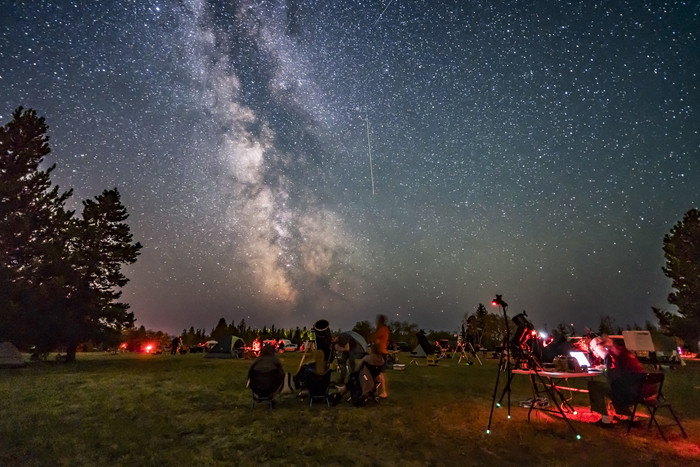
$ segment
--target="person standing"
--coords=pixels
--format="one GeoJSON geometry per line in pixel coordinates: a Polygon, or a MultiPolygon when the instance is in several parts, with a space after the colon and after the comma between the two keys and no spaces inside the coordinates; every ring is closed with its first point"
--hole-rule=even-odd
{"type": "Polygon", "coordinates": [[[343,387],[346,383],[346,376],[348,372],[348,368],[350,367],[350,372],[354,371],[354,360],[350,360],[350,340],[349,336],[341,334],[341,335],[334,339],[333,343],[336,356],[340,372],[340,378],[338,382],[343,387]]]}
{"type": "Polygon", "coordinates": [[[171,340],[171,355],[177,355],[182,345],[182,341],[181,336],[177,336],[171,340]]]}
{"type": "Polygon", "coordinates": [[[252,344],[251,349],[254,356],[256,358],[260,356],[261,348],[261,346],[260,341],[258,337],[256,337],[252,344]]]}
{"type": "Polygon", "coordinates": [[[375,333],[373,341],[373,351],[376,345],[376,352],[382,356],[383,360],[383,365],[382,370],[378,378],[382,388],[382,391],[379,397],[384,398],[388,398],[388,390],[387,379],[385,373],[388,357],[388,348],[390,333],[387,323],[387,319],[385,315],[381,314],[377,316],[375,333]]]}
{"type": "Polygon", "coordinates": [[[340,378],[339,383],[343,386],[346,382],[346,376],[356,370],[356,361],[362,359],[366,353],[366,343],[363,345],[359,343],[351,333],[343,332],[333,340],[334,348],[340,371],[340,378]]]}

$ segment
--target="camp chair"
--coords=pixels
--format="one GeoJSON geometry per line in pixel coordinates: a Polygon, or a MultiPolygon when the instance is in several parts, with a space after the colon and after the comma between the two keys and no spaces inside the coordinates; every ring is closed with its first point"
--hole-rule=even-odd
{"type": "Polygon", "coordinates": [[[658,409],[663,408],[668,409],[685,438],[688,437],[679,419],[673,410],[670,403],[665,397],[662,392],[664,380],[664,373],[647,373],[639,389],[637,398],[629,420],[627,431],[629,435],[633,423],[638,405],[642,405],[646,407],[650,414],[650,419],[647,428],[648,430],[654,422],[664,441],[668,441],[656,417],[658,409]]]}
{"type": "Polygon", "coordinates": [[[324,399],[328,407],[330,406],[329,390],[332,371],[328,370],[320,374],[315,371],[313,367],[315,365],[309,365],[306,367],[304,384],[309,394],[309,406],[312,406],[314,399],[324,399]]]}
{"type": "Polygon", "coordinates": [[[249,375],[248,385],[252,392],[252,401],[251,408],[254,408],[256,403],[268,401],[271,410],[274,406],[274,398],[280,390],[284,382],[285,374],[277,369],[266,371],[258,371],[251,368],[249,375]]]}

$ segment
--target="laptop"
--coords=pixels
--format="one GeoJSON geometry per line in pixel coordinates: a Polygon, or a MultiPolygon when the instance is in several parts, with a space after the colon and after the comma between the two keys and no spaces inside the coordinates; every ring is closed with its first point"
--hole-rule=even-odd
{"type": "Polygon", "coordinates": [[[570,356],[576,359],[581,367],[584,368],[582,367],[590,368],[591,366],[585,353],[581,351],[570,351],[570,356]]]}

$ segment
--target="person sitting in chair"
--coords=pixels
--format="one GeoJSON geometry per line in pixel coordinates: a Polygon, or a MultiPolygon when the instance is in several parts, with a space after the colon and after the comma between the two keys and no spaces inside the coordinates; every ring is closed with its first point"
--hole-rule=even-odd
{"type": "Polygon", "coordinates": [[[605,362],[605,371],[606,381],[589,381],[588,386],[591,411],[601,414],[601,419],[595,424],[607,428],[612,427],[612,422],[608,414],[606,399],[611,399],[616,413],[624,415],[628,414],[630,405],[634,404],[644,377],[645,371],[642,365],[633,353],[626,348],[623,341],[612,341],[609,337],[601,336],[593,339],[590,344],[591,349],[595,355],[605,362]]]}
{"type": "Polygon", "coordinates": [[[248,384],[256,395],[271,399],[280,393],[283,387],[285,378],[285,373],[282,364],[276,355],[276,350],[274,346],[270,345],[264,345],[260,351],[260,355],[252,364],[248,372],[248,384]]]}

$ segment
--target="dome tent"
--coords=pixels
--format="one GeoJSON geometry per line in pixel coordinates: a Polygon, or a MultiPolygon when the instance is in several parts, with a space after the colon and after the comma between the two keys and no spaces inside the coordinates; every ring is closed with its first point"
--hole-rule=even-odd
{"type": "Polygon", "coordinates": [[[21,353],[12,343],[8,342],[0,342],[0,368],[19,368],[23,367],[27,365],[21,353]]]}
{"type": "Polygon", "coordinates": [[[241,338],[234,336],[226,336],[218,340],[220,341],[204,356],[207,358],[243,358],[245,347],[245,343],[241,338]]]}

